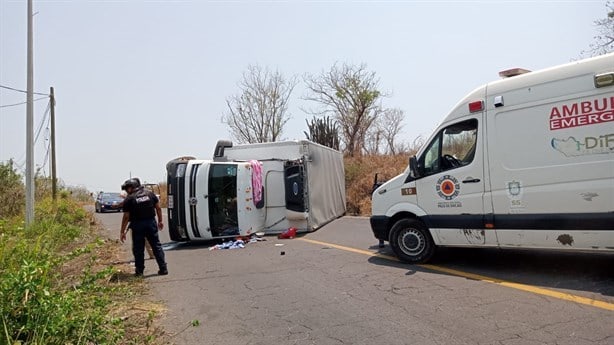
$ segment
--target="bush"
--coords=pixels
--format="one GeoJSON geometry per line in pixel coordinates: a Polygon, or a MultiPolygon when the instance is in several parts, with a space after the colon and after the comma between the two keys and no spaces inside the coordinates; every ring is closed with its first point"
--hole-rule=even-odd
{"type": "Polygon", "coordinates": [[[94,196],[92,192],[88,191],[85,187],[81,186],[69,186],[60,191],[59,197],[65,199],[69,197],[78,202],[82,204],[89,204],[93,203],[94,196]]]}
{"type": "Polygon", "coordinates": [[[105,306],[109,305],[105,285],[95,283],[110,276],[110,269],[96,273],[85,270],[75,286],[64,286],[57,284],[61,278],[59,271],[61,266],[65,261],[53,257],[42,249],[24,258],[19,266],[12,267],[2,274],[2,281],[0,285],[0,295],[3,329],[8,344],[19,342],[28,344],[114,344],[121,334],[108,325],[111,321],[106,318],[107,311],[105,306]]]}
{"type": "Polygon", "coordinates": [[[73,199],[59,199],[56,204],[47,198],[36,205],[36,221],[26,229],[20,219],[0,220],[0,310],[3,333],[0,337],[0,344],[116,344],[123,334],[122,324],[109,316],[110,300],[121,286],[111,286],[107,283],[115,272],[113,268],[93,269],[97,259],[91,250],[102,245],[100,241],[79,246],[76,241],[89,230],[88,215],[73,199]],[[84,269],[75,269],[75,261],[85,260],[84,269]]]}
{"type": "Polygon", "coordinates": [[[55,222],[57,225],[66,226],[72,226],[83,227],[88,225],[88,213],[76,202],[72,199],[66,198],[60,198],[55,202],[48,198],[36,204],[35,214],[37,221],[43,221],[47,220],[55,222]]]}
{"type": "Polygon", "coordinates": [[[22,214],[25,208],[25,189],[21,179],[21,176],[13,169],[12,162],[7,163],[0,163],[0,219],[10,218],[22,214]]]}

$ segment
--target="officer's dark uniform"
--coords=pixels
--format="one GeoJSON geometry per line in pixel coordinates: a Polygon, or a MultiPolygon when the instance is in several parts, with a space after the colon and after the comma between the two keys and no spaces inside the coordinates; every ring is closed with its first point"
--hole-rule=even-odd
{"type": "Polygon", "coordinates": [[[156,214],[155,206],[159,201],[155,194],[139,185],[134,192],[127,196],[124,202],[123,207],[124,212],[129,212],[129,218],[132,237],[132,248],[135,261],[135,269],[136,275],[142,275],[144,270],[144,253],[145,239],[149,242],[151,246],[159,268],[159,274],[167,274],[167,265],[165,261],[165,256],[158,235],[158,229],[155,218],[156,214]]]}

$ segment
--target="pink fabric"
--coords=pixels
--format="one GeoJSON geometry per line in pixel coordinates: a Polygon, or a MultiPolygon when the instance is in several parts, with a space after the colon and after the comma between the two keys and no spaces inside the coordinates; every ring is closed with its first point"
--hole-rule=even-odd
{"type": "Polygon", "coordinates": [[[250,162],[252,170],[252,183],[253,197],[253,201],[255,205],[262,200],[262,163],[256,160],[251,160],[250,162]]]}

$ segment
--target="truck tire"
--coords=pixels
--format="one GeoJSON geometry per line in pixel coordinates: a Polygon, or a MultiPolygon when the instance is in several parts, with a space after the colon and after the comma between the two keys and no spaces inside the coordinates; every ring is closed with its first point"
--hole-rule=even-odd
{"type": "Polygon", "coordinates": [[[423,223],[417,220],[405,218],[397,221],[391,229],[389,242],[394,252],[401,261],[414,264],[427,262],[433,255],[435,251],[435,245],[428,229],[423,223]]]}

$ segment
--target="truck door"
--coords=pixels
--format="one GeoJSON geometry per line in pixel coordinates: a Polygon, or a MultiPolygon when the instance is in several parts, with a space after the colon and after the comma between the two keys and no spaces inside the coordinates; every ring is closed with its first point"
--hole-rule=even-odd
{"type": "Polygon", "coordinates": [[[185,192],[185,175],[187,164],[188,164],[186,160],[173,160],[167,164],[167,196],[168,204],[167,208],[168,216],[168,225],[170,238],[174,241],[184,241],[189,240],[186,233],[185,192]]]}
{"type": "Polygon", "coordinates": [[[205,198],[208,192],[207,187],[207,178],[210,165],[208,161],[200,161],[192,160],[188,165],[186,169],[186,179],[185,184],[186,206],[187,230],[190,239],[201,240],[211,238],[208,229],[208,211],[205,198]]]}
{"type": "Polygon", "coordinates": [[[238,167],[236,163],[228,164],[215,163],[210,166],[208,185],[209,185],[207,206],[209,214],[210,230],[211,237],[223,237],[236,236],[240,235],[238,216],[237,185],[237,175],[238,167]]]}
{"type": "Polygon", "coordinates": [[[289,161],[284,164],[284,174],[285,200],[286,208],[289,210],[302,213],[307,211],[307,206],[305,200],[305,180],[304,167],[301,163],[293,161],[289,161]]]}
{"type": "Polygon", "coordinates": [[[421,177],[416,180],[416,192],[419,206],[428,214],[421,218],[430,230],[434,240],[437,244],[466,246],[479,245],[497,245],[495,232],[489,232],[484,229],[485,191],[483,133],[481,113],[450,124],[439,131],[431,140],[426,149],[418,159],[418,165],[421,177]]]}

